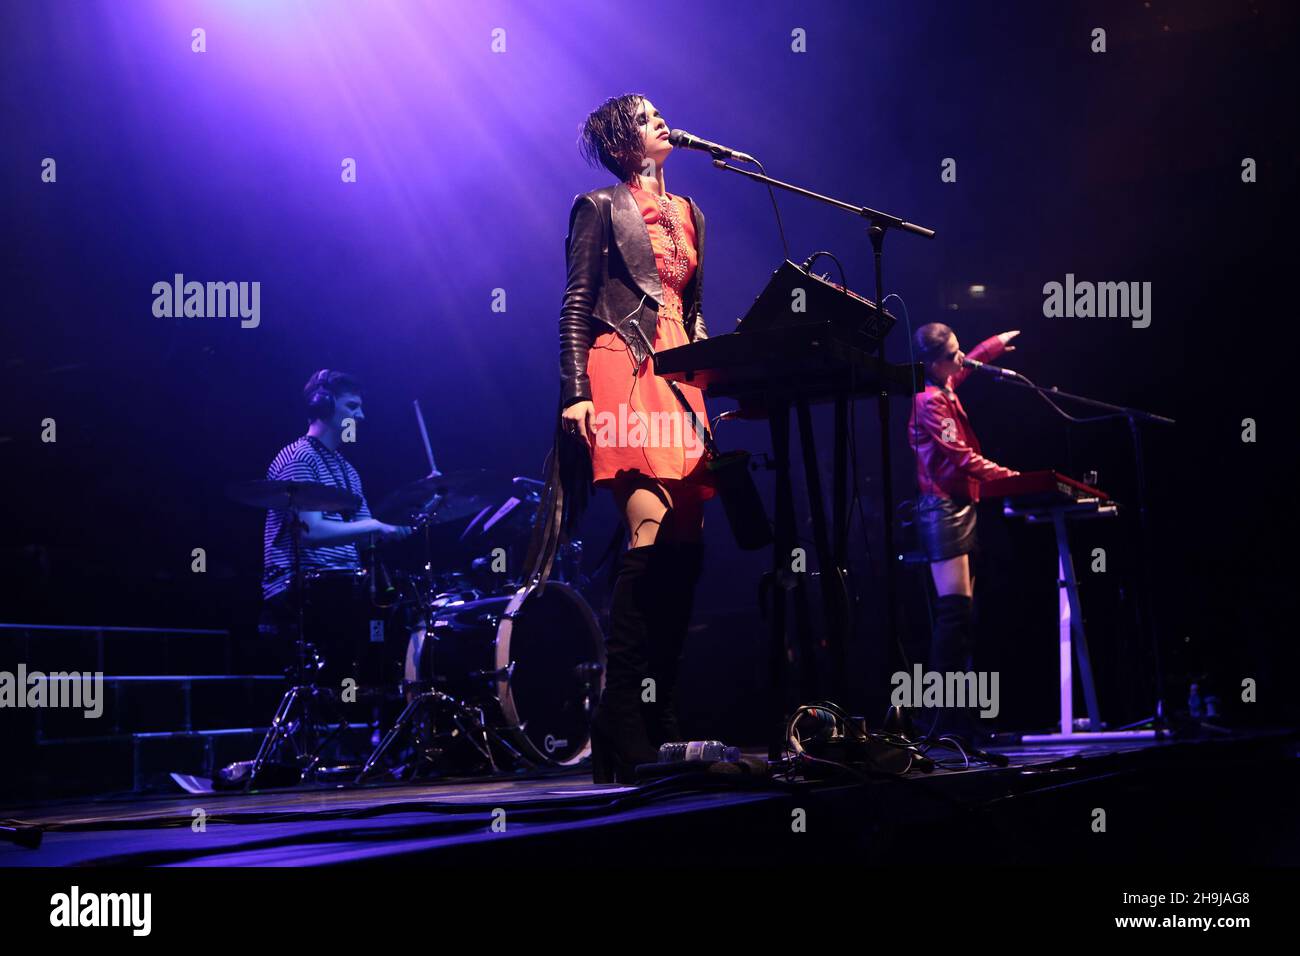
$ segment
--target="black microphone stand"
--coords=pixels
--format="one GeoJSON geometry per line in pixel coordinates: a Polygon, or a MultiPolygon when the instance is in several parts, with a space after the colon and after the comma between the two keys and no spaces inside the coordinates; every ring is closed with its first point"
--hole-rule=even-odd
{"type": "MultiPolygon", "coordinates": [[[[884,238],[887,230],[891,228],[928,239],[935,237],[935,231],[869,207],[846,202],[761,174],[737,168],[715,157],[713,166],[747,177],[752,180],[796,194],[853,214],[869,221],[868,233],[873,252],[877,312],[884,312],[883,268],[882,263],[884,238]]],[[[885,565],[886,613],[888,636],[894,647],[901,647],[898,628],[893,492],[888,394],[882,390],[877,404],[881,438],[882,497],[885,565]]],[[[841,403],[837,402],[836,428],[843,427],[841,403]]],[[[883,336],[875,349],[879,358],[884,359],[884,340],[883,336]]],[[[843,538],[843,528],[837,527],[835,531],[837,542],[843,538]]]]}
{"type": "Polygon", "coordinates": [[[1142,554],[1138,608],[1141,629],[1146,631],[1152,651],[1155,686],[1155,708],[1151,720],[1158,731],[1166,726],[1163,674],[1159,635],[1151,595],[1149,567],[1151,551],[1145,459],[1140,426],[1144,423],[1173,426],[1177,423],[1173,419],[1135,408],[1117,405],[1060,390],[1055,387],[1048,388],[1036,385],[1017,373],[1003,369],[997,377],[999,382],[1034,391],[1045,397],[1064,399],[1107,412],[1107,417],[1126,418],[1133,444],[1137,502],[1139,539],[1142,554]]]}

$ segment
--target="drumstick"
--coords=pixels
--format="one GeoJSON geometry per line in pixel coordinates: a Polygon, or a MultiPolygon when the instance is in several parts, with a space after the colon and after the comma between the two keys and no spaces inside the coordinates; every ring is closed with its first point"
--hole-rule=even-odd
{"type": "Polygon", "coordinates": [[[413,401],[413,405],[422,439],[426,452],[430,467],[430,477],[440,476],[442,473],[437,469],[427,430],[418,399],[413,401]]]}

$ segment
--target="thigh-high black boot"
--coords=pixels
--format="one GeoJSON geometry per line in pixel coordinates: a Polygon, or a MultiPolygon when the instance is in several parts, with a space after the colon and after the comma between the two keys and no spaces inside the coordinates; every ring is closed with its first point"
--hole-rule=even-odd
{"type": "Polygon", "coordinates": [[[632,782],[635,765],[654,761],[658,756],[648,737],[643,695],[650,672],[651,631],[656,598],[653,568],[658,558],[658,544],[628,549],[620,557],[612,598],[608,632],[606,639],[605,686],[592,723],[592,769],[594,782],[632,782]]]}
{"type": "MultiPolygon", "coordinates": [[[[971,669],[973,648],[972,623],[972,600],[969,596],[953,594],[940,596],[936,602],[935,619],[927,669],[939,672],[947,682],[948,673],[967,672],[971,669]]],[[[924,720],[937,723],[932,735],[937,736],[948,732],[969,737],[971,730],[970,709],[951,706],[946,703],[936,711],[928,713],[924,720]]]]}
{"type": "Polygon", "coordinates": [[[657,600],[650,652],[650,672],[655,681],[655,701],[647,709],[647,729],[652,746],[682,739],[678,724],[678,678],[684,643],[691,623],[697,584],[701,574],[704,550],[701,540],[660,545],[664,549],[656,558],[655,588],[657,600]]]}

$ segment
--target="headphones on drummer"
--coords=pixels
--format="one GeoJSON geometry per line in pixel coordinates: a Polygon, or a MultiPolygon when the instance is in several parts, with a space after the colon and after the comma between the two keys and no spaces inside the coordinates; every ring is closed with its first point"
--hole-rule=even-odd
{"type": "Polygon", "coordinates": [[[328,420],[332,418],[335,408],[335,396],[332,390],[330,379],[334,374],[328,368],[323,368],[313,375],[309,380],[304,389],[308,410],[313,419],[328,420]]]}
{"type": "Polygon", "coordinates": [[[336,399],[339,394],[354,392],[361,393],[362,386],[353,376],[345,372],[323,368],[316,373],[308,380],[303,392],[309,414],[314,419],[329,420],[334,416],[336,399]]]}

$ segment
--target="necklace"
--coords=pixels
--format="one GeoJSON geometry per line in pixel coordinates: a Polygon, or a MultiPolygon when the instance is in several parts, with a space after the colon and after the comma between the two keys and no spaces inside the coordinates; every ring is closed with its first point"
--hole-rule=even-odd
{"type": "MultiPolygon", "coordinates": [[[[660,221],[671,244],[670,253],[665,256],[665,271],[664,282],[676,292],[680,290],[684,284],[689,266],[689,256],[684,229],[676,202],[667,196],[645,190],[655,201],[660,213],[660,221]]],[[[629,185],[641,189],[639,182],[630,182],[629,185]]]]}

